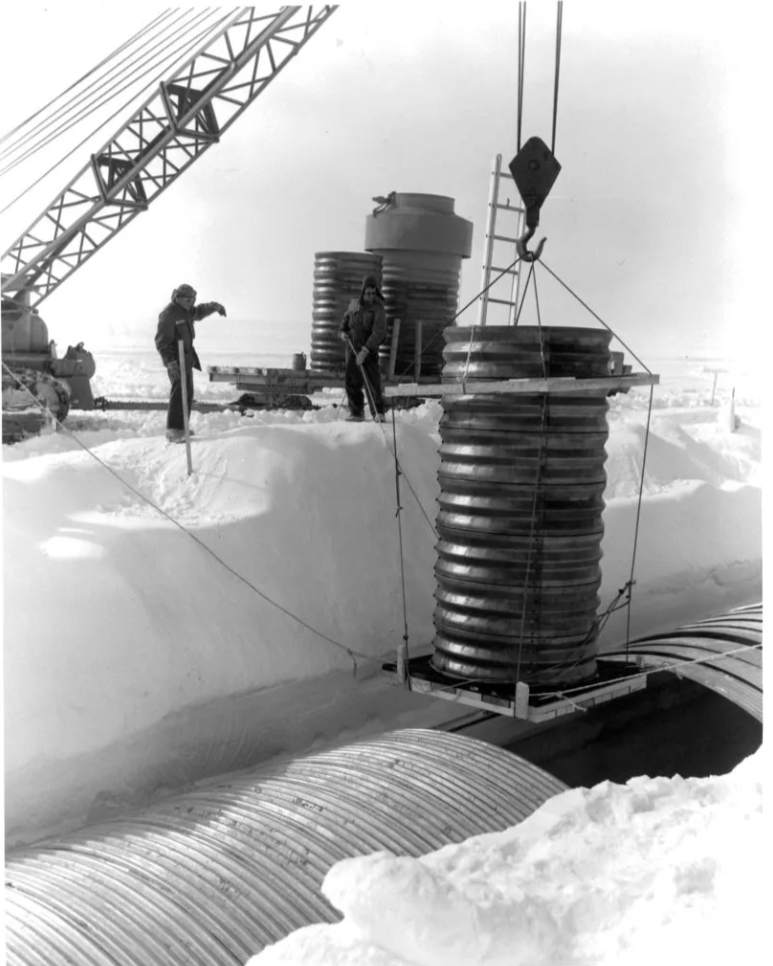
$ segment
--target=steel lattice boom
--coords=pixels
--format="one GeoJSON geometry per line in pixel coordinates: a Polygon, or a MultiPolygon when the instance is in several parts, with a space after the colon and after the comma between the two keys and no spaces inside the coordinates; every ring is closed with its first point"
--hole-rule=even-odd
{"type": "Polygon", "coordinates": [[[258,13],[255,7],[243,7],[211,41],[191,58],[144,103],[114,137],[97,153],[37,220],[2,257],[3,291],[30,290],[30,305],[37,305],[142,211],[222,135],[337,8],[333,6],[301,8],[290,5],[270,14],[258,13]]]}

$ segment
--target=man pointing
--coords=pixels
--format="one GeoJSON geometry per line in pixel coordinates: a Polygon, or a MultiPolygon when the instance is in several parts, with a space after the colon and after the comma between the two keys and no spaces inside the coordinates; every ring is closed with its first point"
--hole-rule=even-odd
{"type": "Polygon", "coordinates": [[[189,414],[193,401],[193,368],[201,370],[201,365],[194,347],[195,332],[194,323],[216,312],[223,316],[227,315],[224,306],[217,302],[208,302],[195,305],[197,292],[189,284],[183,284],[173,290],[171,300],[159,315],[155,344],[169,375],[171,386],[167,417],[167,439],[172,442],[184,442],[184,426],[182,382],[179,359],[178,340],[183,343],[187,396],[187,410],[189,414]]]}

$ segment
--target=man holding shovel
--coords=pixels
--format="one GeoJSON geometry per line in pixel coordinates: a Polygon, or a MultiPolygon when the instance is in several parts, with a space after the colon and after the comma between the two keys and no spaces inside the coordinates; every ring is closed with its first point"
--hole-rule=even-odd
{"type": "Polygon", "coordinates": [[[193,368],[201,370],[201,365],[193,344],[195,337],[194,323],[216,312],[223,316],[227,315],[224,306],[216,301],[195,305],[197,292],[189,284],[183,284],[173,290],[170,302],[159,315],[155,344],[169,375],[171,386],[167,416],[167,438],[170,442],[183,443],[185,439],[185,415],[189,414],[193,401],[193,368]],[[182,343],[184,370],[181,371],[178,341],[182,343]],[[183,410],[183,382],[185,386],[186,408],[183,410]]]}
{"type": "Polygon", "coordinates": [[[363,280],[360,297],[352,300],[343,318],[339,334],[346,347],[345,388],[349,406],[347,421],[362,421],[364,417],[364,388],[367,394],[367,401],[374,419],[383,422],[385,418],[385,407],[382,394],[378,355],[378,348],[386,336],[386,319],[384,301],[374,276],[368,275],[363,280]]]}

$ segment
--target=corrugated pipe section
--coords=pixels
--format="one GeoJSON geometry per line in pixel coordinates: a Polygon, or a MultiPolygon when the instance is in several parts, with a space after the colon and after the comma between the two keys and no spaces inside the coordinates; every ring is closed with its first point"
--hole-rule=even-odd
{"type": "Polygon", "coordinates": [[[675,675],[698,683],[723,696],[762,722],[763,714],[762,638],[763,626],[763,608],[762,603],[734,610],[727,614],[682,626],[673,631],[636,640],[627,647],[604,653],[604,658],[623,661],[639,660],[644,668],[669,670],[672,666],[675,675]]]}
{"type": "Polygon", "coordinates": [[[342,374],[345,364],[345,347],[339,336],[340,325],[351,299],[359,297],[364,277],[370,274],[381,280],[381,257],[375,254],[336,251],[315,253],[310,366],[312,370],[342,374]]]}
{"type": "MultiPolygon", "coordinates": [[[[608,435],[606,392],[597,390],[572,393],[450,395],[443,398],[440,447],[437,578],[433,667],[452,677],[507,684],[522,680],[535,687],[583,681],[595,673],[598,595],[601,576],[606,447],[608,435]]],[[[447,330],[442,381],[553,377],[587,378],[609,375],[611,334],[605,330],[576,328],[490,326],[447,330]]]]}
{"type": "Polygon", "coordinates": [[[470,256],[473,224],[454,213],[454,199],[438,195],[394,192],[390,196],[387,204],[366,219],[365,248],[380,255],[382,259],[382,285],[387,317],[387,338],[381,349],[382,363],[387,360],[390,350],[394,320],[401,319],[395,367],[396,375],[416,375],[417,324],[421,321],[421,375],[439,377],[442,367],[443,331],[451,324],[457,311],[462,259],[470,256]]]}
{"type": "Polygon", "coordinates": [[[519,822],[567,786],[523,759],[474,739],[442,731],[402,730],[323,752],[274,763],[154,806],[137,816],[96,826],[8,854],[6,865],[6,953],[9,966],[242,966],[250,956],[301,926],[340,918],[318,891],[328,868],[341,859],[382,850],[415,857],[478,834],[502,830],[519,822]]]}

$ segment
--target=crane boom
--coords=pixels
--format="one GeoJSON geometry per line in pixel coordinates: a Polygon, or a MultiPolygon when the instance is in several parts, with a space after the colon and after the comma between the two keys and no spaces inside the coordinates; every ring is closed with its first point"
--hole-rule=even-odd
{"type": "Polygon", "coordinates": [[[91,156],[90,161],[2,257],[3,291],[27,291],[30,306],[37,305],[151,203],[225,131],[335,11],[337,6],[309,7],[288,6],[269,14],[256,12],[256,7],[241,7],[228,23],[151,96],[103,148],[91,156]]]}

